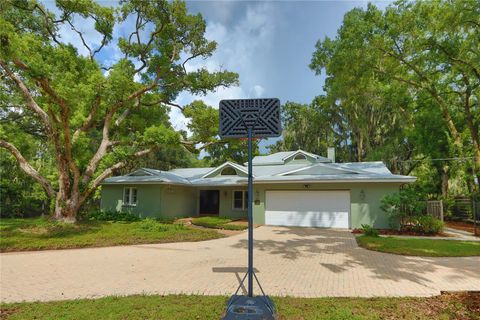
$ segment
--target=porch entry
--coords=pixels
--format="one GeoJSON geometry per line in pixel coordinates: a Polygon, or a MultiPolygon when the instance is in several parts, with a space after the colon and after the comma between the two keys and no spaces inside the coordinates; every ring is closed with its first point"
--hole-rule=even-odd
{"type": "Polygon", "coordinates": [[[199,214],[202,215],[219,215],[219,201],[220,197],[219,190],[200,190],[200,197],[199,214]]]}

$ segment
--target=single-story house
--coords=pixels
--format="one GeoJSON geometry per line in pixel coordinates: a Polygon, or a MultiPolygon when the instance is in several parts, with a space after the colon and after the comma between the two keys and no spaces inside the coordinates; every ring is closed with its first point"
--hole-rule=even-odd
{"type": "MultiPolygon", "coordinates": [[[[253,160],[254,193],[253,198],[253,209],[254,223],[270,225],[316,227],[349,228],[360,228],[362,224],[368,224],[378,228],[389,228],[388,216],[380,208],[381,200],[386,194],[398,192],[403,184],[414,182],[416,177],[392,174],[382,162],[335,163],[334,150],[329,150],[329,157],[324,157],[301,150],[280,152],[265,156],[256,156],[253,160]]],[[[129,210],[143,217],[193,217],[205,215],[216,215],[244,219],[247,215],[247,166],[235,163],[227,162],[217,167],[211,168],[183,168],[166,171],[144,168],[139,169],[127,175],[108,178],[102,183],[101,198],[101,210],[129,210]]]]}

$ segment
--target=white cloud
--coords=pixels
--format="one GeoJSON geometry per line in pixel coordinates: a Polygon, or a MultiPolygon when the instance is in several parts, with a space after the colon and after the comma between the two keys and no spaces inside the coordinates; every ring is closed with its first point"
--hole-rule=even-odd
{"type": "MultiPolygon", "coordinates": [[[[252,3],[247,6],[244,15],[235,24],[230,20],[228,25],[224,22],[224,14],[220,15],[219,21],[207,21],[206,38],[218,42],[218,48],[211,58],[204,60],[199,59],[191,61],[186,65],[187,71],[192,71],[205,67],[210,73],[222,69],[237,72],[240,76],[240,87],[219,88],[215,91],[204,96],[195,96],[188,93],[182,93],[176,100],[176,104],[185,105],[197,99],[203,100],[206,104],[217,108],[220,100],[225,99],[260,97],[265,93],[265,87],[261,84],[265,76],[261,72],[258,66],[260,62],[259,55],[268,55],[274,35],[274,22],[271,17],[274,9],[270,3],[252,3]]],[[[177,129],[186,129],[181,127],[186,120],[181,113],[172,110],[170,114],[171,122],[175,124],[177,129]]],[[[235,6],[224,6],[221,10],[233,9],[235,6]]]]}
{"type": "Polygon", "coordinates": [[[171,123],[173,128],[176,130],[185,130],[190,136],[191,132],[187,127],[189,123],[189,119],[185,118],[181,111],[178,108],[172,107],[169,114],[171,123]]]}
{"type": "Polygon", "coordinates": [[[253,88],[255,95],[255,97],[262,97],[263,94],[265,90],[261,85],[255,85],[253,88]]]}

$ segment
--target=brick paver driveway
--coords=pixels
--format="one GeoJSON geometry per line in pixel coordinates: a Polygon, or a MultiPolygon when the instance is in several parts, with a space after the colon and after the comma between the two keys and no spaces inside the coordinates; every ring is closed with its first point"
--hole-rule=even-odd
{"type": "MultiPolygon", "coordinates": [[[[147,293],[230,294],[234,292],[245,270],[246,260],[246,232],[232,237],[196,243],[179,243],[68,250],[1,254],[1,301],[8,302],[27,300],[52,300],[147,293]]],[[[258,276],[268,294],[315,297],[328,296],[426,296],[439,294],[440,290],[480,290],[480,257],[452,258],[429,258],[409,257],[373,252],[357,247],[354,237],[348,231],[317,229],[269,227],[255,228],[255,266],[258,271],[258,276]]]]}

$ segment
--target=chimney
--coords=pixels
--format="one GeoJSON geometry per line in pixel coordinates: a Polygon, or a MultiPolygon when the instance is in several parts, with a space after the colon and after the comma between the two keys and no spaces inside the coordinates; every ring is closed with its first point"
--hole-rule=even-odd
{"type": "Polygon", "coordinates": [[[333,147],[329,147],[327,150],[327,158],[331,160],[332,163],[335,163],[335,148],[333,147]]]}

